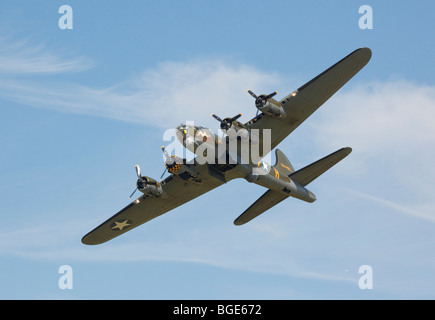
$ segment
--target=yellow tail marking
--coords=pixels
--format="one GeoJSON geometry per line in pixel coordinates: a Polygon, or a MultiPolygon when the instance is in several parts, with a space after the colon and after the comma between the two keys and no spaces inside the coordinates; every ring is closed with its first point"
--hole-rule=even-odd
{"type": "Polygon", "coordinates": [[[279,178],[279,172],[274,168],[275,174],[275,176],[278,180],[279,178]]]}
{"type": "Polygon", "coordinates": [[[287,166],[282,163],[280,165],[284,168],[288,170],[290,173],[291,171],[291,169],[287,166]]]}

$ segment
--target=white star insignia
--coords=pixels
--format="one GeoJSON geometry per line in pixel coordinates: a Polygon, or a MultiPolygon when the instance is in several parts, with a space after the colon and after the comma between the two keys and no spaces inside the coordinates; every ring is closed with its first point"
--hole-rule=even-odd
{"type": "Polygon", "coordinates": [[[114,229],[119,229],[121,231],[126,227],[131,225],[130,221],[126,219],[123,221],[115,221],[113,226],[113,224],[112,223],[111,229],[116,230],[114,229]]]}

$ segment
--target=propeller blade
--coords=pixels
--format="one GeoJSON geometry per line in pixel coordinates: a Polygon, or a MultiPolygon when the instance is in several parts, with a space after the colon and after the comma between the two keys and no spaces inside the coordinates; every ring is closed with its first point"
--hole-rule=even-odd
{"type": "Polygon", "coordinates": [[[136,187],[135,190],[133,192],[129,197],[129,198],[133,198],[132,197],[134,194],[138,189],[136,187]]]}
{"type": "Polygon", "coordinates": [[[165,147],[163,146],[161,147],[164,154],[167,160],[169,157],[170,157],[166,150],[165,151],[165,147]]]}
{"type": "Polygon", "coordinates": [[[257,99],[257,97],[255,93],[250,90],[247,90],[247,91],[250,95],[256,99],[257,99]]]}
{"type": "Polygon", "coordinates": [[[277,94],[276,90],[275,92],[274,92],[270,94],[265,97],[266,100],[270,98],[271,98],[277,94]]]}
{"type": "Polygon", "coordinates": [[[212,114],[213,117],[220,122],[224,121],[221,119],[221,118],[214,114],[212,114]]]}
{"type": "Polygon", "coordinates": [[[167,170],[167,169],[166,167],[162,174],[160,178],[161,180],[165,174],[167,170]]]}
{"type": "Polygon", "coordinates": [[[139,165],[135,165],[137,175],[139,179],[141,178],[141,174],[139,165]]]}
{"type": "Polygon", "coordinates": [[[239,114],[237,115],[232,118],[231,118],[230,122],[231,120],[231,123],[236,120],[243,115],[241,114],[239,114]]]}

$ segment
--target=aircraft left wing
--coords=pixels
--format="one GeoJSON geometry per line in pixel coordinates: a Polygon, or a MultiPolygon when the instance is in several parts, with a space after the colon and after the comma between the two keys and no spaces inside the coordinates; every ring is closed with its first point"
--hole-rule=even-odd
{"type": "Polygon", "coordinates": [[[97,227],[82,238],[82,243],[89,245],[94,245],[103,243],[116,237],[179,206],[223,184],[223,182],[217,179],[211,177],[204,172],[201,176],[201,182],[194,182],[175,175],[171,175],[162,182],[162,187],[168,197],[163,198],[154,198],[143,195],[97,227]]]}
{"type": "MultiPolygon", "coordinates": [[[[370,61],[372,53],[369,48],[361,48],[356,50],[299,88],[279,101],[287,116],[284,118],[267,116],[262,113],[245,124],[250,129],[271,129],[271,151],[285,138],[302,123],[344,85],[370,61]]],[[[260,152],[264,149],[260,146],[260,152]]]]}

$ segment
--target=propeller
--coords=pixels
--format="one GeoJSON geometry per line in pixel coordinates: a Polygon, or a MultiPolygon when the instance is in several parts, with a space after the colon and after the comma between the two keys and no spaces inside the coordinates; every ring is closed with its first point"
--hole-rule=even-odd
{"type": "Polygon", "coordinates": [[[133,198],[132,197],[138,189],[138,186],[140,182],[143,187],[144,183],[146,186],[146,181],[141,175],[141,171],[139,165],[135,165],[136,172],[138,179],[136,186],[137,184],[137,186],[130,196],[129,197],[129,198],[133,198]]]}
{"type": "MultiPolygon", "coordinates": [[[[138,177],[139,180],[141,178],[140,173],[140,167],[137,165],[135,165],[136,173],[138,177]]],[[[132,197],[138,189],[137,185],[136,187],[132,193],[129,197],[129,198],[133,198],[132,197]]]]}
{"type": "Polygon", "coordinates": [[[139,165],[135,165],[136,172],[139,179],[141,178],[141,173],[139,165]]]}
{"type": "MultiPolygon", "coordinates": [[[[166,158],[166,161],[169,157],[170,159],[170,157],[167,151],[166,151],[164,146],[161,147],[161,148],[166,158]]],[[[160,178],[161,180],[167,171],[167,168],[165,165],[165,169],[162,174],[160,178]]]]}
{"type": "Polygon", "coordinates": [[[137,188],[137,186],[133,192],[129,197],[131,199],[135,192],[138,190],[137,188]]]}
{"type": "Polygon", "coordinates": [[[229,118],[229,117],[222,120],[221,118],[214,114],[212,114],[213,117],[221,123],[220,128],[226,130],[228,130],[232,125],[232,123],[240,117],[243,115],[241,114],[239,114],[231,118],[229,118]]]}
{"type": "MultiPolygon", "coordinates": [[[[166,159],[165,162],[165,169],[161,176],[161,180],[168,169],[169,168],[170,170],[174,166],[174,162],[176,165],[180,165],[182,163],[182,159],[178,158],[180,157],[174,156],[175,155],[170,156],[167,151],[166,151],[164,146],[161,147],[166,159]]],[[[172,172],[171,170],[170,172],[172,172]]]]}
{"type": "Polygon", "coordinates": [[[260,108],[264,107],[267,102],[267,100],[271,98],[277,94],[277,92],[276,91],[268,95],[262,95],[258,96],[253,92],[251,90],[247,90],[247,91],[251,96],[255,98],[255,104],[258,110],[257,112],[257,116],[260,109],[260,108]]]}
{"type": "Polygon", "coordinates": [[[167,151],[166,151],[164,146],[161,147],[161,148],[167,160],[169,157],[170,157],[167,151]]]}
{"type": "Polygon", "coordinates": [[[160,178],[161,180],[165,174],[167,170],[167,169],[166,167],[162,174],[160,178]]]}
{"type": "Polygon", "coordinates": [[[185,171],[189,172],[192,176],[196,177],[200,174],[199,173],[185,163],[185,159],[182,159],[174,155],[170,156],[167,151],[166,151],[164,146],[161,146],[162,150],[166,158],[165,165],[165,169],[161,177],[162,178],[164,174],[168,171],[173,174],[181,169],[181,172],[185,172],[185,171]]]}

